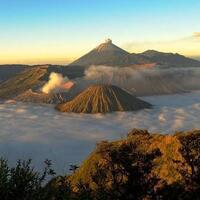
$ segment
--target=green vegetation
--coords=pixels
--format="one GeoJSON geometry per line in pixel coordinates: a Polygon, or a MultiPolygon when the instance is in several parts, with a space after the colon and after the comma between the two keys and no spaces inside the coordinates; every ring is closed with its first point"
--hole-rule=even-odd
{"type": "Polygon", "coordinates": [[[130,200],[134,199],[139,200],[160,200],[177,199],[190,200],[188,199],[198,200],[200,195],[200,130],[188,132],[180,132],[173,135],[150,134],[145,130],[140,130],[134,129],[128,134],[127,138],[118,141],[110,142],[105,141],[98,143],[96,149],[80,167],[73,165],[69,166],[72,174],[68,176],[55,176],[54,172],[51,168],[51,162],[46,160],[46,166],[42,174],[30,167],[31,161],[18,161],[16,167],[9,168],[6,161],[2,159],[0,161],[0,195],[2,200],[12,199],[29,200],[112,200],[130,200]],[[47,180],[47,175],[54,176],[48,183],[47,180]]]}
{"type": "Polygon", "coordinates": [[[9,200],[13,199],[18,200],[38,200],[47,199],[47,194],[43,186],[44,182],[46,179],[48,175],[54,175],[54,171],[51,168],[51,161],[47,160],[45,162],[45,167],[43,172],[41,173],[38,172],[31,167],[31,160],[25,161],[18,161],[15,167],[9,167],[7,161],[3,159],[0,159],[0,194],[1,200],[9,200]]]}
{"type": "Polygon", "coordinates": [[[134,129],[128,134],[127,138],[118,141],[110,142],[105,141],[98,144],[96,149],[73,175],[68,178],[74,190],[77,190],[77,186],[80,182],[85,185],[86,185],[94,192],[104,189],[103,194],[108,194],[105,199],[187,199],[198,199],[200,185],[199,181],[200,165],[200,130],[188,132],[180,132],[173,135],[150,134],[145,130],[134,129]],[[117,173],[117,185],[113,186],[113,180],[115,180],[112,172],[117,173]],[[132,177],[131,168],[133,166],[139,169],[132,177]],[[113,190],[117,191],[119,196],[109,196],[110,194],[117,195],[113,190]],[[126,190],[132,186],[130,193],[126,190]],[[139,175],[142,170],[142,179],[139,175]],[[139,186],[135,184],[139,182],[139,186]]]}

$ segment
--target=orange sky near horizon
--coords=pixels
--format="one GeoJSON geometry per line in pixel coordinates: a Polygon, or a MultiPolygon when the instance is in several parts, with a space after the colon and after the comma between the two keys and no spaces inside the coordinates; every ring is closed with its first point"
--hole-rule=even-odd
{"type": "MultiPolygon", "coordinates": [[[[59,64],[63,65],[68,64],[87,53],[101,43],[101,42],[93,42],[86,44],[81,48],[78,46],[73,46],[70,51],[70,46],[68,46],[63,43],[63,45],[59,44],[58,46],[54,45],[45,45],[42,47],[33,46],[33,48],[26,48],[26,46],[19,47],[15,46],[11,49],[7,49],[3,51],[0,51],[0,64],[59,64]]],[[[142,52],[146,50],[152,49],[164,52],[168,52],[177,53],[190,57],[195,58],[200,58],[200,33],[196,31],[193,35],[179,39],[163,41],[141,41],[127,42],[122,44],[113,41],[113,43],[131,53],[138,53],[142,52]]]]}
{"type": "Polygon", "coordinates": [[[159,51],[177,53],[190,57],[200,57],[200,11],[199,13],[200,4],[200,0],[181,0],[181,2],[173,0],[142,0],[138,1],[134,0],[103,0],[99,1],[85,0],[6,0],[0,1],[0,64],[44,64],[48,63],[53,64],[67,64],[85,54],[97,46],[107,38],[111,38],[116,45],[132,53],[137,53],[152,49],[159,51]]]}

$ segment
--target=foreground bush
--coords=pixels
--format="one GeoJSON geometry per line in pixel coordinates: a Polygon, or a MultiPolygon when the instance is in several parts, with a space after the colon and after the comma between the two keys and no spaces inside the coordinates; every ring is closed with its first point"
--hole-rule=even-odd
{"type": "Polygon", "coordinates": [[[93,192],[93,199],[98,199],[98,196],[103,195],[102,199],[165,199],[192,199],[196,200],[200,199],[200,131],[182,132],[171,135],[151,134],[147,131],[134,129],[129,133],[127,138],[113,142],[107,142],[105,141],[98,144],[96,149],[82,165],[69,179],[74,190],[79,191],[77,186],[80,182],[93,192]]]}
{"type": "Polygon", "coordinates": [[[173,135],[161,135],[157,134],[151,135],[146,130],[133,130],[125,139],[113,142],[102,142],[98,144],[96,149],[82,165],[80,168],[74,165],[69,166],[73,173],[68,176],[62,176],[56,177],[54,172],[51,168],[51,162],[47,160],[43,172],[39,173],[31,167],[31,160],[25,161],[18,161],[15,167],[9,167],[6,160],[0,159],[0,200],[7,200],[77,200],[152,200],[200,200],[200,131],[184,132],[173,135]],[[54,176],[48,183],[47,181],[48,176],[54,176]]]}
{"type": "Polygon", "coordinates": [[[31,160],[25,161],[23,161],[19,160],[16,165],[17,166],[9,168],[7,161],[3,159],[0,159],[0,194],[1,200],[38,200],[47,199],[46,193],[45,192],[43,188],[43,185],[48,175],[54,175],[54,171],[51,168],[51,162],[48,160],[45,161],[45,165],[44,170],[42,173],[37,172],[32,166],[31,168],[31,160]]]}

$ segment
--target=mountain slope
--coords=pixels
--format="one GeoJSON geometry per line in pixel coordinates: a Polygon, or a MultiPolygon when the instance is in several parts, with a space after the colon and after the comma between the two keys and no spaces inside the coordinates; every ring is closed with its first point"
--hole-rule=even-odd
{"type": "Polygon", "coordinates": [[[102,163],[105,163],[105,159],[102,154],[98,154],[102,148],[110,153],[109,155],[113,155],[112,153],[118,154],[120,147],[124,145],[128,147],[130,144],[134,143],[138,144],[138,148],[143,152],[151,152],[152,150],[159,149],[162,155],[158,157],[154,160],[154,165],[153,169],[151,173],[157,176],[161,179],[161,185],[164,180],[167,184],[171,184],[183,181],[183,177],[180,173],[180,166],[177,164],[184,163],[183,167],[187,170],[188,166],[181,153],[180,149],[183,147],[180,138],[188,137],[188,143],[194,143],[200,139],[200,130],[179,133],[167,135],[159,134],[151,134],[146,130],[141,130],[133,129],[128,135],[128,137],[117,141],[111,142],[104,141],[98,144],[96,148],[83,163],[81,166],[69,179],[72,186],[77,186],[77,183],[81,182],[88,185],[92,189],[98,187],[94,182],[93,178],[97,172],[102,163]],[[189,136],[196,136],[193,140],[189,136]]]}
{"type": "Polygon", "coordinates": [[[141,55],[146,57],[150,59],[151,61],[156,63],[164,67],[196,67],[200,67],[200,62],[196,60],[189,58],[186,57],[182,55],[175,53],[177,54],[170,53],[166,53],[160,52],[153,50],[148,50],[140,54],[141,55]]]}
{"type": "Polygon", "coordinates": [[[28,67],[30,66],[22,65],[12,64],[14,65],[0,65],[0,82],[8,80],[8,79],[13,77],[24,70],[28,67]]]}
{"type": "Polygon", "coordinates": [[[34,92],[30,89],[19,95],[15,98],[16,101],[36,103],[40,103],[53,104],[63,103],[67,101],[69,101],[69,95],[68,97],[67,93],[62,92],[62,93],[49,94],[38,92],[34,92]]]}
{"type": "Polygon", "coordinates": [[[117,66],[128,66],[138,64],[150,63],[149,59],[144,57],[145,56],[141,55],[134,54],[134,56],[129,53],[126,51],[113,44],[111,40],[109,39],[103,43],[98,46],[94,49],[88,53],[72,63],[69,65],[80,66],[100,65],[117,66]]]}
{"type": "Polygon", "coordinates": [[[40,86],[45,82],[43,80],[42,82],[42,77],[44,77],[47,73],[47,68],[46,66],[44,67],[34,67],[27,69],[22,72],[18,74],[14,77],[0,84],[0,98],[12,98],[26,91],[31,88],[37,88],[40,86]]]}
{"type": "Polygon", "coordinates": [[[71,101],[63,104],[59,104],[56,108],[60,111],[65,112],[86,113],[105,113],[115,111],[125,111],[138,110],[146,108],[150,108],[151,106],[150,104],[139,99],[138,99],[120,88],[116,86],[108,85],[94,85],[85,90],[76,97],[71,101]]]}

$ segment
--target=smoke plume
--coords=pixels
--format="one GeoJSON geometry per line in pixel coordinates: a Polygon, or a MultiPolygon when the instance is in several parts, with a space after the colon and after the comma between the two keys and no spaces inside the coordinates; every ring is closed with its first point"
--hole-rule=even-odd
{"type": "Polygon", "coordinates": [[[42,87],[42,92],[43,92],[47,94],[54,93],[58,92],[62,90],[67,90],[71,88],[73,86],[73,82],[69,81],[70,80],[66,77],[63,77],[62,74],[57,73],[53,72],[52,72],[49,77],[49,81],[42,87]]]}

